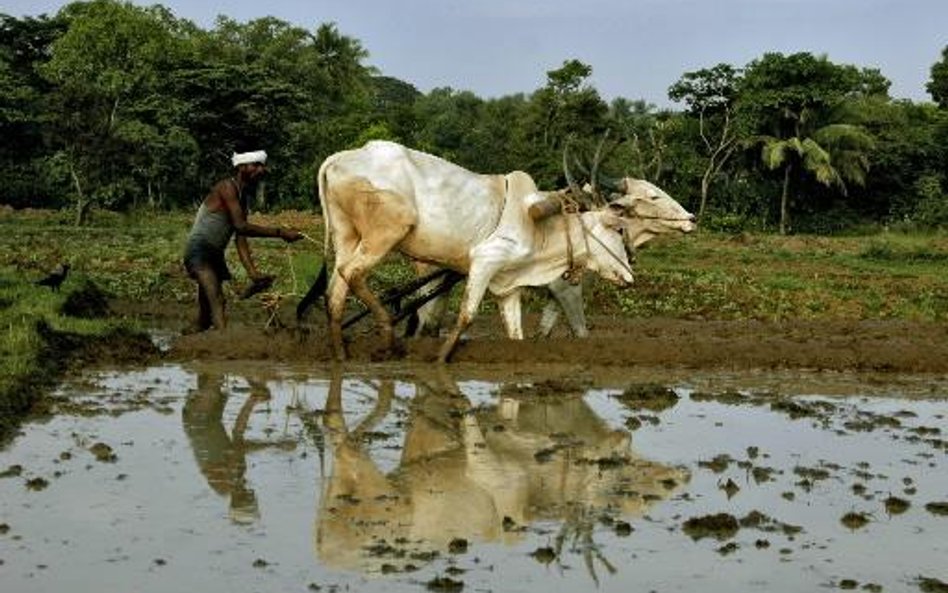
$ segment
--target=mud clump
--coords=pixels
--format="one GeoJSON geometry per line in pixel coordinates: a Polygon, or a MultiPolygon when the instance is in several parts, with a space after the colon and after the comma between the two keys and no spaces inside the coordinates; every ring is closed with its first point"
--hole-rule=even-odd
{"type": "Polygon", "coordinates": [[[712,472],[720,474],[727,470],[730,465],[735,460],[727,454],[720,454],[709,460],[698,461],[698,466],[704,468],[711,470],[712,472]]]}
{"type": "Polygon", "coordinates": [[[781,398],[771,404],[771,410],[787,414],[792,419],[796,419],[821,416],[821,408],[818,404],[796,401],[786,398],[781,398]]]}
{"type": "Polygon", "coordinates": [[[943,582],[936,578],[920,576],[918,580],[918,585],[920,590],[925,593],[948,593],[948,583],[943,582]]]}
{"type": "Polygon", "coordinates": [[[911,504],[909,501],[893,496],[889,496],[884,502],[886,511],[891,515],[897,515],[905,513],[910,508],[911,504]]]}
{"type": "Polygon", "coordinates": [[[469,544],[467,540],[462,538],[455,538],[450,541],[448,547],[449,553],[454,554],[463,554],[467,552],[469,547],[469,544]]]}
{"type": "Polygon", "coordinates": [[[623,405],[632,410],[648,410],[659,413],[676,405],[680,398],[671,388],[656,383],[632,384],[624,390],[622,394],[615,396],[623,405]]]}
{"type": "Polygon", "coordinates": [[[530,554],[536,561],[542,564],[549,564],[555,560],[557,556],[555,550],[551,547],[540,547],[530,554]]]}
{"type": "Polygon", "coordinates": [[[624,537],[630,536],[634,530],[630,523],[623,521],[617,521],[614,526],[614,531],[617,536],[624,537]]]}
{"type": "Polygon", "coordinates": [[[111,446],[101,442],[98,442],[91,446],[89,450],[95,457],[97,461],[105,463],[112,463],[116,462],[118,458],[111,446]]]}
{"type": "Polygon", "coordinates": [[[729,542],[729,543],[717,549],[717,553],[723,556],[731,554],[739,550],[739,545],[733,542],[729,542]]]}
{"type": "Polygon", "coordinates": [[[521,384],[507,385],[500,391],[503,396],[523,398],[535,397],[539,398],[560,397],[582,393],[587,386],[582,380],[567,378],[555,378],[535,382],[530,384],[521,384]]]}
{"type": "Polygon", "coordinates": [[[931,513],[935,515],[948,517],[948,502],[933,502],[925,505],[926,510],[931,513]]]}
{"type": "Polygon", "coordinates": [[[691,400],[697,402],[715,402],[728,405],[740,405],[750,402],[751,398],[735,390],[727,390],[718,393],[695,391],[690,396],[691,400]]]}
{"type": "Polygon", "coordinates": [[[725,483],[719,484],[719,488],[724,491],[729,499],[731,498],[740,492],[740,488],[732,479],[728,479],[725,483]]]}
{"type": "Polygon", "coordinates": [[[6,470],[0,472],[0,478],[17,477],[21,476],[23,471],[23,467],[18,464],[9,466],[6,470]]]}
{"type": "Polygon", "coordinates": [[[87,280],[82,287],[69,293],[60,308],[60,313],[66,316],[87,319],[101,319],[110,316],[112,312],[109,302],[109,296],[93,282],[87,280]]]}
{"type": "Polygon", "coordinates": [[[740,519],[739,524],[742,528],[751,528],[770,533],[781,532],[785,535],[791,538],[803,531],[802,527],[778,521],[767,515],[757,510],[752,510],[747,515],[740,519]]]}
{"type": "Polygon", "coordinates": [[[717,514],[691,518],[685,521],[682,527],[683,531],[695,541],[708,537],[712,537],[721,541],[729,539],[735,535],[740,530],[740,524],[735,516],[725,513],[719,513],[717,514]]]}
{"type": "Polygon", "coordinates": [[[463,590],[464,586],[464,582],[446,577],[435,577],[426,584],[427,590],[442,593],[456,593],[463,590]]]}
{"type": "Polygon", "coordinates": [[[40,491],[45,489],[49,486],[49,481],[44,478],[40,477],[36,477],[28,480],[27,479],[26,486],[29,490],[36,491],[40,491]]]}
{"type": "Polygon", "coordinates": [[[866,526],[870,521],[869,517],[866,513],[850,512],[844,515],[840,520],[843,525],[852,530],[859,529],[866,526]]]}

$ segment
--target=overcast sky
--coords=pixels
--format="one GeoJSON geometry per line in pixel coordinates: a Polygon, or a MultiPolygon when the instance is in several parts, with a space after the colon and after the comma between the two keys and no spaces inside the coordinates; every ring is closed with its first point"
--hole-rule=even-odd
{"type": "MultiPolygon", "coordinates": [[[[178,15],[210,29],[220,13],[242,22],[270,15],[312,30],[322,22],[335,22],[341,33],[358,39],[370,55],[367,63],[426,92],[439,86],[471,91],[484,98],[531,92],[545,84],[547,71],[561,66],[566,59],[577,59],[593,67],[592,83],[606,100],[618,97],[644,100],[660,106],[670,106],[666,90],[686,72],[725,63],[740,67],[768,52],[825,54],[835,63],[877,68],[892,82],[891,96],[919,101],[931,100],[924,88],[932,67],[948,44],[948,0],[294,0],[167,0],[161,3],[178,15]]],[[[0,0],[0,11],[15,16],[54,14],[65,2],[58,0],[0,0]]],[[[135,4],[148,5],[154,2],[137,0],[135,4]]]]}

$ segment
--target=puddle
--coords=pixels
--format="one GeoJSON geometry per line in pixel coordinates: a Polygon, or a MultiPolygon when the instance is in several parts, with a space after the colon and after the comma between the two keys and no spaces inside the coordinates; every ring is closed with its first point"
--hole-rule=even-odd
{"type": "Polygon", "coordinates": [[[712,374],[609,370],[609,376],[563,368],[413,367],[376,366],[338,370],[234,362],[211,365],[162,366],[130,371],[92,372],[59,387],[56,416],[24,426],[22,433],[0,456],[0,580],[5,591],[112,590],[135,591],[525,591],[794,591],[833,588],[883,591],[937,590],[948,581],[948,470],[948,381],[938,377],[784,373],[712,374]]]}

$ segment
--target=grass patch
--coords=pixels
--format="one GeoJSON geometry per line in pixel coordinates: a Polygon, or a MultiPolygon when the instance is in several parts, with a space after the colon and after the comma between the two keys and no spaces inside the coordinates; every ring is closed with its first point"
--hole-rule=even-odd
{"type": "MultiPolygon", "coordinates": [[[[588,313],[699,319],[745,319],[778,320],[834,318],[942,321],[948,318],[948,275],[943,273],[948,256],[948,235],[884,233],[857,237],[731,235],[702,231],[694,235],[659,237],[637,252],[635,284],[630,290],[619,290],[593,277],[587,281],[586,300],[588,313]]],[[[7,211],[0,215],[0,268],[18,270],[25,278],[39,278],[57,263],[67,261],[74,265],[68,284],[89,280],[119,300],[176,302],[190,308],[194,289],[180,262],[184,241],[192,220],[191,213],[150,213],[139,216],[97,212],[92,226],[77,228],[68,223],[69,217],[50,211],[7,211]]],[[[278,276],[273,289],[285,295],[304,294],[323,261],[323,230],[320,216],[306,212],[286,212],[272,215],[252,215],[253,220],[262,224],[296,226],[314,240],[288,245],[276,240],[251,239],[251,245],[260,270],[278,276]]],[[[404,259],[395,255],[384,262],[371,280],[373,288],[384,291],[414,276],[404,259]]],[[[247,280],[233,248],[227,254],[237,291],[247,280]]],[[[527,311],[538,311],[545,300],[532,295],[524,301],[527,311]]],[[[461,290],[457,287],[452,298],[457,303],[461,290]]],[[[494,309],[490,298],[484,307],[494,309]]],[[[0,295],[0,311],[6,305],[0,295]]]]}
{"type": "Polygon", "coordinates": [[[132,327],[128,321],[96,318],[82,318],[62,314],[63,304],[74,294],[67,291],[55,293],[44,287],[36,286],[34,280],[7,268],[0,268],[0,324],[0,443],[4,442],[18,424],[21,417],[39,404],[44,394],[71,363],[89,354],[91,348],[102,348],[102,342],[113,342],[113,347],[122,350],[136,343],[128,352],[147,352],[153,347],[146,336],[132,327]]]}

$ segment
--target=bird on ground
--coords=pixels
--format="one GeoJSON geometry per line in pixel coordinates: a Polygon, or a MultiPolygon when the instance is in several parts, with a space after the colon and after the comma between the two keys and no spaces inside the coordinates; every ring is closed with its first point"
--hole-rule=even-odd
{"type": "Polygon", "coordinates": [[[61,264],[45,277],[35,282],[36,285],[50,287],[55,292],[57,292],[67,276],[70,268],[70,264],[61,264]]]}

